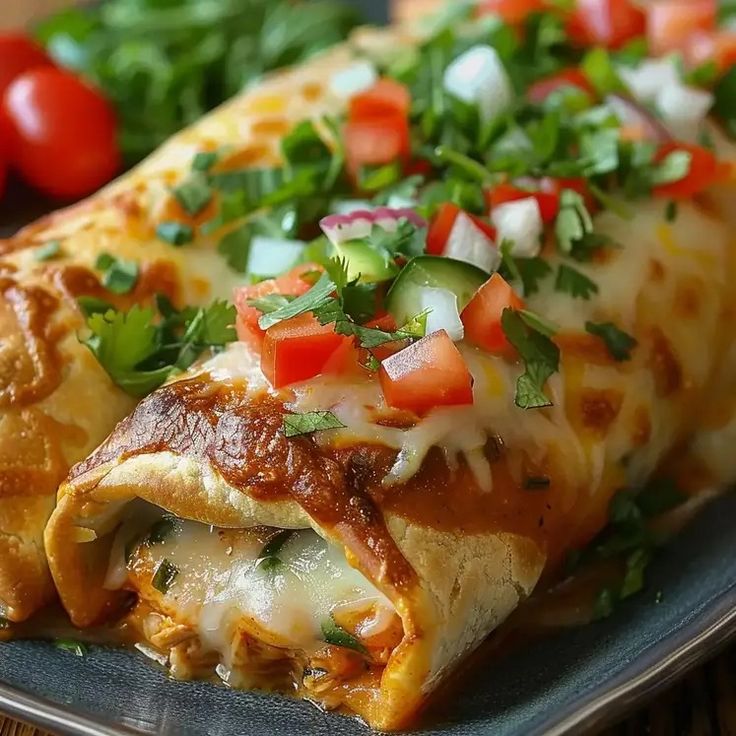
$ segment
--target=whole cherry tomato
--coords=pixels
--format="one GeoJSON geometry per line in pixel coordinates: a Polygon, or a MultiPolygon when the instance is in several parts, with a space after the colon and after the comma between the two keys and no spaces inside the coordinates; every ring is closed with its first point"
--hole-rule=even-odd
{"type": "Polygon", "coordinates": [[[101,94],[70,73],[53,67],[43,67],[22,74],[7,88],[2,104],[2,114],[9,129],[11,162],[27,182],[46,194],[61,198],[74,198],[89,194],[111,179],[120,166],[121,160],[116,140],[116,123],[113,109],[101,94]]]}
{"type": "Polygon", "coordinates": [[[13,80],[21,74],[32,69],[45,66],[50,66],[54,64],[42,48],[34,41],[22,33],[1,33],[0,38],[0,99],[13,80]]]}

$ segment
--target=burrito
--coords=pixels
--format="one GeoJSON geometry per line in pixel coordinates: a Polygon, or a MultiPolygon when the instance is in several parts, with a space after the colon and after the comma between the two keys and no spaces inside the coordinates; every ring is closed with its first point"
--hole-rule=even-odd
{"type": "MultiPolygon", "coordinates": [[[[452,17],[412,40],[391,30],[356,37],[351,46],[328,55],[313,67],[335,103],[326,116],[301,96],[302,119],[294,127],[280,126],[281,166],[208,180],[222,195],[215,216],[248,241],[248,281],[234,289],[237,339],[176,373],[145,397],[92,454],[70,470],[44,535],[50,568],[64,607],[77,627],[121,620],[141,648],[183,679],[216,675],[231,686],[275,690],[358,715],[376,729],[404,728],[454,667],[529,596],[542,579],[558,574],[566,555],[585,546],[606,526],[611,500],[621,489],[638,489],[675,458],[696,454],[702,470],[723,484],[735,469],[709,462],[704,446],[724,448],[733,416],[723,402],[736,374],[727,326],[734,311],[734,255],[726,195],[732,186],[729,145],[708,118],[711,93],[688,86],[680,66],[668,59],[620,62],[601,46],[588,55],[562,31],[566,20],[555,10],[528,18],[516,32],[497,18],[452,17]],[[681,94],[709,103],[685,120],[662,99],[656,115],[649,107],[651,64],[681,94]]],[[[268,86],[250,93],[262,105],[268,86]]],[[[282,78],[292,85],[304,68],[282,78]]]]}
{"type": "Polygon", "coordinates": [[[236,175],[249,167],[272,167],[279,158],[282,134],[303,117],[306,104],[318,118],[336,103],[323,81],[328,71],[348,63],[352,52],[341,47],[300,68],[273,77],[255,89],[247,91],[167,142],[149,159],[88,200],[42,218],[0,244],[3,297],[0,315],[1,387],[0,430],[0,616],[16,622],[25,619],[54,595],[43,546],[43,529],[54,506],[57,489],[71,466],[88,455],[135,405],[141,391],[112,381],[79,337],[86,325],[85,309],[109,305],[124,312],[134,305],[152,308],[155,295],[164,295],[175,308],[206,307],[219,299],[230,298],[234,286],[245,281],[235,248],[217,250],[228,224],[212,222],[222,195],[206,186],[207,168],[219,152],[214,171],[236,175]]]}

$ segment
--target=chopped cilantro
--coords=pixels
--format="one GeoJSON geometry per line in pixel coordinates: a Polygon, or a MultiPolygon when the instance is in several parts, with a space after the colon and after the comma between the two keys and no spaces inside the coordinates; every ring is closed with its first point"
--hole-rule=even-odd
{"type": "Polygon", "coordinates": [[[188,243],[192,241],[194,236],[194,230],[190,225],[174,221],[167,221],[159,224],[156,229],[156,234],[159,239],[176,246],[180,246],[188,243]]]}
{"type": "Polygon", "coordinates": [[[280,567],[283,563],[279,556],[279,554],[286,543],[294,534],[294,530],[285,529],[276,532],[266,543],[262,549],[256,561],[256,565],[261,569],[270,572],[280,567]]]}
{"type": "Polygon", "coordinates": [[[326,643],[351,649],[362,653],[366,652],[365,648],[357,638],[338,625],[331,616],[322,622],[321,627],[323,638],[326,643]]]}
{"type": "Polygon", "coordinates": [[[723,123],[727,131],[731,137],[736,137],[736,66],[732,66],[723,76],[714,88],[714,101],[713,112],[723,123]]]}
{"type": "Polygon", "coordinates": [[[57,649],[68,652],[80,658],[85,656],[88,651],[87,647],[83,642],[71,639],[62,638],[54,640],[54,645],[57,649]]]}
{"type": "Polygon", "coordinates": [[[61,251],[61,240],[51,240],[36,249],[35,254],[35,260],[41,262],[51,260],[57,257],[61,251]]]}
{"type": "Polygon", "coordinates": [[[619,591],[619,595],[621,599],[628,598],[643,589],[644,585],[644,576],[645,570],[651,558],[651,554],[649,550],[642,548],[634,550],[627,558],[626,563],[626,572],[619,591]]]}
{"type": "Polygon", "coordinates": [[[692,155],[690,152],[682,150],[675,150],[670,153],[657,165],[652,168],[650,176],[650,181],[653,186],[661,185],[679,181],[686,177],[690,169],[692,155]]]}
{"type": "Polygon", "coordinates": [[[221,301],[216,301],[207,308],[189,308],[178,312],[174,310],[159,320],[155,319],[153,310],[135,305],[127,312],[110,309],[104,312],[95,311],[88,317],[87,325],[92,334],[81,340],[93,353],[115,383],[133,396],[144,397],[166,380],[174,371],[187,369],[207,347],[221,347],[237,338],[233,326],[235,319],[235,309],[221,301]]]}
{"type": "Polygon", "coordinates": [[[566,264],[560,264],[557,273],[555,284],[555,290],[559,292],[566,293],[574,298],[589,299],[592,294],[598,293],[598,288],[597,284],[584,274],[572,267],[566,264]]]}
{"type": "Polygon", "coordinates": [[[546,334],[530,326],[519,312],[506,308],[502,315],[502,328],[509,342],[516,348],[525,364],[525,371],[517,380],[515,400],[516,405],[524,409],[539,408],[553,405],[551,401],[544,393],[544,386],[548,378],[559,370],[559,349],[546,334]]]}
{"type": "Polygon", "coordinates": [[[569,253],[573,250],[574,244],[588,234],[593,233],[593,223],[582,196],[576,191],[569,189],[563,189],[560,199],[560,209],[555,222],[555,232],[559,247],[564,253],[569,253]]]}
{"type": "Polygon", "coordinates": [[[382,190],[387,187],[394,185],[401,180],[401,165],[397,162],[377,166],[363,167],[362,166],[358,174],[358,183],[360,190],[368,192],[377,192],[382,190]]]}
{"type": "Polygon", "coordinates": [[[677,218],[678,212],[678,204],[676,200],[670,200],[667,204],[665,210],[665,217],[666,221],[670,223],[674,222],[677,218]]]}
{"type": "Polygon", "coordinates": [[[97,258],[95,265],[97,269],[102,271],[102,284],[111,292],[117,294],[125,294],[130,292],[135,286],[137,282],[139,273],[139,266],[133,261],[129,261],[122,259],[118,259],[107,253],[101,253],[97,258]]]}
{"type": "Polygon", "coordinates": [[[178,202],[187,214],[194,216],[198,215],[211,201],[213,194],[212,188],[205,177],[198,172],[193,174],[183,182],[170,190],[178,202]]]}
{"type": "Polygon", "coordinates": [[[587,52],[581,61],[581,69],[596,91],[602,97],[611,93],[621,91],[625,88],[616,70],[609,52],[604,47],[595,47],[587,52]]]}
{"type": "Polygon", "coordinates": [[[161,593],[166,594],[176,578],[179,574],[179,569],[175,564],[164,558],[159,564],[154,573],[152,580],[152,586],[161,593]]]}
{"type": "Polygon", "coordinates": [[[201,151],[196,153],[192,160],[191,167],[192,170],[198,172],[207,172],[212,168],[219,158],[219,153],[215,151],[201,151]]]}
{"type": "Polygon", "coordinates": [[[603,340],[610,355],[617,361],[627,361],[631,359],[631,351],[638,345],[637,340],[627,333],[621,330],[614,324],[609,322],[601,323],[596,323],[589,321],[584,325],[587,332],[603,340]]]}
{"type": "Polygon", "coordinates": [[[325,430],[343,428],[346,426],[330,411],[311,411],[313,412],[285,414],[283,418],[283,432],[286,437],[290,437],[299,436],[325,430]]]}
{"type": "Polygon", "coordinates": [[[178,521],[172,514],[166,514],[155,522],[149,531],[146,541],[148,545],[153,545],[162,543],[176,531],[178,527],[178,521]]]}
{"type": "Polygon", "coordinates": [[[331,295],[336,290],[336,285],[327,274],[322,274],[318,282],[307,292],[269,312],[263,314],[259,319],[259,325],[261,329],[265,330],[281,321],[295,317],[305,313],[318,311],[328,305],[333,299],[331,295]]]}
{"type": "Polygon", "coordinates": [[[608,618],[612,613],[614,609],[615,597],[614,591],[608,587],[604,587],[598,593],[594,602],[592,617],[594,621],[608,618]]]}

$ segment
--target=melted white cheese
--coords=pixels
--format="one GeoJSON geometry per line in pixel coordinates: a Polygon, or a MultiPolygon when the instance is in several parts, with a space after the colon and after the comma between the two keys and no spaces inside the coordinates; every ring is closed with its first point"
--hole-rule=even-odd
{"type": "MultiPolygon", "coordinates": [[[[237,343],[202,366],[216,379],[245,378],[252,392],[267,391],[281,397],[292,412],[331,410],[347,427],[316,433],[315,440],[326,445],[343,445],[358,442],[382,444],[398,451],[397,461],[385,481],[388,485],[408,480],[418,470],[431,446],[440,447],[451,465],[464,456],[482,488],[492,490],[492,469],[482,452],[489,434],[502,437],[506,448],[521,450],[534,462],[541,462],[555,446],[565,452],[568,484],[583,485],[593,493],[600,483],[607,462],[619,462],[631,449],[631,421],[619,422],[610,435],[584,448],[567,417],[564,391],[565,377],[562,371],[551,378],[546,388],[555,405],[549,409],[524,411],[514,406],[515,383],[522,369],[521,364],[494,357],[463,342],[457,344],[474,378],[474,402],[473,406],[436,408],[409,430],[383,426],[375,420],[392,412],[386,405],[377,380],[370,376],[320,376],[279,392],[271,389],[259,368],[259,356],[237,343]]],[[[625,331],[635,333],[642,314],[654,325],[666,319],[667,338],[686,369],[687,379],[699,383],[705,381],[713,359],[706,350],[692,350],[692,324],[670,318],[671,305],[683,279],[698,277],[708,284],[725,277],[725,269],[716,265],[723,260],[725,232],[722,225],[697,208],[682,202],[676,223],[665,222],[665,203],[657,202],[641,203],[630,221],[605,211],[597,220],[596,230],[611,236],[624,252],[616,252],[604,263],[575,263],[575,267],[595,281],[600,291],[587,300],[553,292],[551,278],[529,302],[529,307],[567,331],[583,333],[586,321],[611,321],[625,331]],[[653,260],[663,263],[667,270],[662,283],[651,284],[650,265],[653,260]]],[[[653,379],[645,365],[636,366],[636,382],[618,366],[602,367],[591,364],[585,367],[579,379],[586,388],[616,388],[625,394],[621,416],[630,416],[641,403],[652,409],[653,379]]],[[[631,482],[637,482],[653,470],[673,432],[666,412],[652,415],[652,440],[630,467],[631,482]]],[[[715,320],[710,300],[707,313],[700,323],[703,330],[715,320]]]]}
{"type": "Polygon", "coordinates": [[[178,573],[163,596],[167,608],[175,607],[178,620],[194,625],[204,646],[226,656],[237,630],[245,629],[273,646],[308,649],[322,640],[321,626],[335,612],[356,608],[373,616],[367,628],[379,629],[393,619],[394,609],[390,601],[359,572],[348,564],[343,553],[311,530],[294,531],[276,553],[279,562],[271,564],[259,558],[264,546],[262,528],[260,535],[254,530],[223,530],[192,521],[177,520],[173,531],[157,544],[143,544],[129,562],[125,561],[124,550],[131,540],[142,536],[162,514],[159,509],[137,502],[131,506],[131,513],[115,537],[105,587],[120,588],[127,582],[129,565],[137,572],[141,557],[145,562],[145,572],[135,574],[150,575],[164,559],[176,566],[178,573]]]}

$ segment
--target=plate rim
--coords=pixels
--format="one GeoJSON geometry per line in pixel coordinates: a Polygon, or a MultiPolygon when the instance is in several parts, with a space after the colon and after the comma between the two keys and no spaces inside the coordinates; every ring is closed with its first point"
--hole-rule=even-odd
{"type": "MultiPolygon", "coordinates": [[[[711,657],[736,637],[736,582],[708,602],[686,623],[655,643],[633,660],[630,667],[618,676],[620,682],[571,705],[566,711],[551,717],[528,732],[530,736],[569,736],[603,726],[623,716],[642,701],[665,688],[684,673],[711,657]]],[[[41,695],[33,694],[0,681],[0,711],[38,727],[48,729],[62,736],[141,736],[141,731],[122,724],[111,724],[93,715],[66,708],[41,695]]],[[[366,734],[377,733],[366,729],[366,734]]]]}

